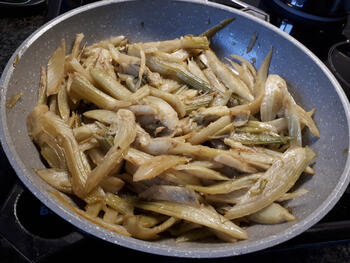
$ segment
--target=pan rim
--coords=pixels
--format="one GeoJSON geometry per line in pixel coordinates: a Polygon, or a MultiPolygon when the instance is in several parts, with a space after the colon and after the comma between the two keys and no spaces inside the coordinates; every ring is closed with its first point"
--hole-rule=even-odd
{"type": "MultiPolygon", "coordinates": [[[[18,55],[19,59],[27,48],[45,32],[60,22],[78,14],[98,7],[123,2],[139,1],[137,0],[107,0],[86,5],[63,14],[48,22],[33,33],[20,45],[11,57],[3,71],[0,82],[1,94],[0,108],[1,120],[0,138],[3,149],[10,163],[16,172],[17,175],[24,184],[37,198],[58,215],[75,226],[89,233],[102,239],[121,246],[130,248],[141,251],[159,255],[192,258],[212,258],[225,257],[249,253],[264,249],[284,242],[298,235],[322,219],[333,207],[343,194],[350,180],[350,156],[348,155],[344,169],[339,181],[335,188],[323,203],[307,217],[290,227],[276,235],[270,236],[244,245],[237,243],[231,247],[224,246],[215,250],[201,249],[194,249],[191,251],[184,249],[174,248],[164,244],[139,240],[129,237],[122,236],[105,229],[100,228],[89,221],[77,215],[53,199],[48,192],[41,192],[26,174],[28,173],[23,163],[20,159],[12,143],[7,124],[5,95],[6,95],[8,83],[13,72],[13,63],[18,55]]],[[[225,10],[237,15],[242,16],[266,27],[295,45],[314,61],[330,81],[337,93],[344,109],[348,125],[348,132],[350,135],[350,105],[345,93],[338,82],[328,68],[308,49],[302,44],[289,35],[268,23],[238,10],[223,5],[202,0],[177,0],[175,1],[194,3],[205,5],[225,10]]]]}

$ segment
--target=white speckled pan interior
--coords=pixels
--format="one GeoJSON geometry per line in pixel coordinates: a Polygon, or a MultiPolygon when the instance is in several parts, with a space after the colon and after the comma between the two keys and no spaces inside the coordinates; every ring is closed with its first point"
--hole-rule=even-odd
{"type": "Polygon", "coordinates": [[[324,65],[308,50],[295,40],[273,26],[235,10],[221,5],[199,1],[145,0],[147,1],[103,1],[74,10],[59,17],[45,25],[28,38],[18,49],[10,60],[1,78],[1,129],[0,134],[3,147],[12,165],[23,182],[41,201],[60,216],[84,231],[115,244],[150,253],[182,257],[222,257],[248,253],[270,247],[285,241],[301,233],[317,222],[331,209],[341,196],[349,182],[349,103],[340,86],[324,65]],[[59,44],[62,37],[66,38],[67,43],[71,43],[76,33],[83,32],[89,44],[116,35],[123,34],[133,41],[161,40],[170,39],[186,34],[198,34],[225,18],[235,16],[237,20],[215,36],[212,42],[212,48],[222,57],[234,53],[241,55],[249,59],[256,58],[256,65],[259,66],[271,46],[275,47],[270,72],[279,74],[286,79],[297,101],[308,110],[317,107],[315,119],[321,133],[321,139],[317,139],[306,133],[306,141],[318,155],[314,168],[317,174],[313,176],[303,176],[298,184],[311,191],[307,195],[288,203],[298,221],[272,226],[255,225],[248,229],[249,239],[235,244],[195,242],[189,243],[176,243],[172,240],[165,240],[154,242],[148,242],[122,236],[101,228],[69,211],[48,194],[49,186],[34,174],[32,168],[43,167],[37,150],[27,135],[26,126],[26,117],[35,104],[40,76],[40,66],[46,64],[49,57],[59,44]],[[24,96],[11,111],[5,108],[6,100],[18,92],[24,92],[24,96]],[[258,40],[251,52],[246,55],[246,48],[254,31],[258,33],[258,40]],[[19,60],[15,68],[11,65],[18,54],[19,60]],[[206,24],[209,18],[212,25],[206,24]]]}

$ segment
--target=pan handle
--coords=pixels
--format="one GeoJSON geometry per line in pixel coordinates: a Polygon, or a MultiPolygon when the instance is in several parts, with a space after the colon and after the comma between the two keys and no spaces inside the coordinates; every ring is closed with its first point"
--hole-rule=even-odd
{"type": "Polygon", "coordinates": [[[257,17],[267,22],[270,22],[270,18],[269,14],[266,13],[262,10],[246,3],[239,0],[230,0],[230,2],[231,2],[242,7],[241,11],[243,11],[247,13],[257,17]]]}
{"type": "Polygon", "coordinates": [[[47,20],[50,20],[56,17],[60,14],[61,4],[62,6],[62,0],[47,0],[48,11],[47,12],[47,20]]]}
{"type": "MultiPolygon", "coordinates": [[[[17,209],[22,196],[27,198],[30,193],[19,183],[15,184],[2,207],[0,211],[0,235],[10,243],[17,252],[26,260],[30,262],[37,262],[64,249],[81,240],[84,239],[84,235],[74,230],[66,235],[58,238],[46,238],[30,233],[21,223],[19,219],[19,214],[17,209]]],[[[43,204],[39,209],[44,213],[49,211],[47,209],[43,204]]],[[[35,223],[33,222],[25,222],[28,224],[35,223]]],[[[46,223],[50,225],[50,222],[46,223]]]]}
{"type": "Polygon", "coordinates": [[[248,4],[242,1],[238,0],[210,0],[208,1],[219,3],[228,6],[233,7],[242,11],[253,16],[263,20],[267,22],[270,22],[270,15],[266,13],[262,10],[258,8],[248,4]]]}

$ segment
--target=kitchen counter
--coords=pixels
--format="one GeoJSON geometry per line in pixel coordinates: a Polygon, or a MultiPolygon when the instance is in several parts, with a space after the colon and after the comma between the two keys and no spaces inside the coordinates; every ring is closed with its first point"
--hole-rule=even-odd
{"type": "MultiPolygon", "coordinates": [[[[265,251],[244,256],[232,258],[224,262],[263,262],[267,261],[270,263],[276,262],[291,263],[301,262],[316,263],[332,262],[341,263],[350,262],[350,243],[345,244],[336,244],[324,246],[315,246],[308,248],[300,248],[292,250],[278,251],[265,251]]],[[[0,15],[0,74],[1,74],[8,60],[19,45],[35,30],[45,23],[45,11],[40,11],[30,15],[17,17],[12,15],[6,17],[4,13],[0,15]]],[[[0,262],[19,262],[19,257],[16,253],[5,240],[0,238],[0,262]]],[[[214,259],[212,260],[205,260],[205,262],[221,262],[221,260],[214,259]]],[[[169,262],[187,262],[187,260],[169,260],[169,262]]]]}
{"type": "Polygon", "coordinates": [[[12,54],[17,48],[25,39],[45,22],[45,14],[37,14],[31,16],[18,18],[14,17],[1,17],[0,20],[0,72],[2,72],[12,54]]]}

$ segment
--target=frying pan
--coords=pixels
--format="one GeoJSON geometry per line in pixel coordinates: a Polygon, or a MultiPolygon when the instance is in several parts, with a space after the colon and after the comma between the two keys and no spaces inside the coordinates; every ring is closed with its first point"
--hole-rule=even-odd
{"type": "Polygon", "coordinates": [[[17,50],[7,64],[1,79],[1,124],[0,135],[3,148],[9,160],[19,177],[32,193],[54,212],[80,229],[97,237],[122,246],[150,253],[182,257],[223,257],[248,253],[270,247],[285,241],[303,232],[321,219],[337,202],[349,183],[349,103],[339,84],[319,59],[300,43],[273,26],[241,12],[222,5],[201,1],[193,1],[149,0],[145,1],[103,1],[85,6],[60,16],[45,25],[30,36],[17,50]],[[235,243],[205,242],[175,243],[173,239],[149,242],[119,235],[102,228],[80,217],[56,201],[48,192],[51,188],[33,172],[33,168],[43,168],[38,151],[28,137],[26,127],[26,117],[36,103],[37,92],[40,76],[40,66],[46,64],[50,56],[60,43],[61,38],[65,38],[68,43],[72,43],[76,33],[83,32],[89,44],[109,37],[113,35],[123,34],[132,41],[148,41],[172,39],[185,34],[198,34],[225,18],[234,16],[236,20],[212,39],[211,46],[221,57],[234,53],[241,55],[249,59],[255,59],[258,67],[272,45],[275,49],[269,73],[277,73],[287,80],[290,89],[299,104],[308,109],[317,108],[315,119],[321,133],[321,139],[316,139],[307,133],[304,140],[318,155],[314,168],[317,174],[313,176],[304,176],[299,180],[298,185],[310,191],[307,195],[289,202],[288,206],[296,217],[297,221],[276,225],[253,225],[247,229],[249,239],[235,243]],[[14,94],[20,92],[26,95],[11,109],[6,109],[6,101],[14,94]],[[246,48],[254,31],[258,36],[258,40],[253,49],[247,55],[246,48]]]}

